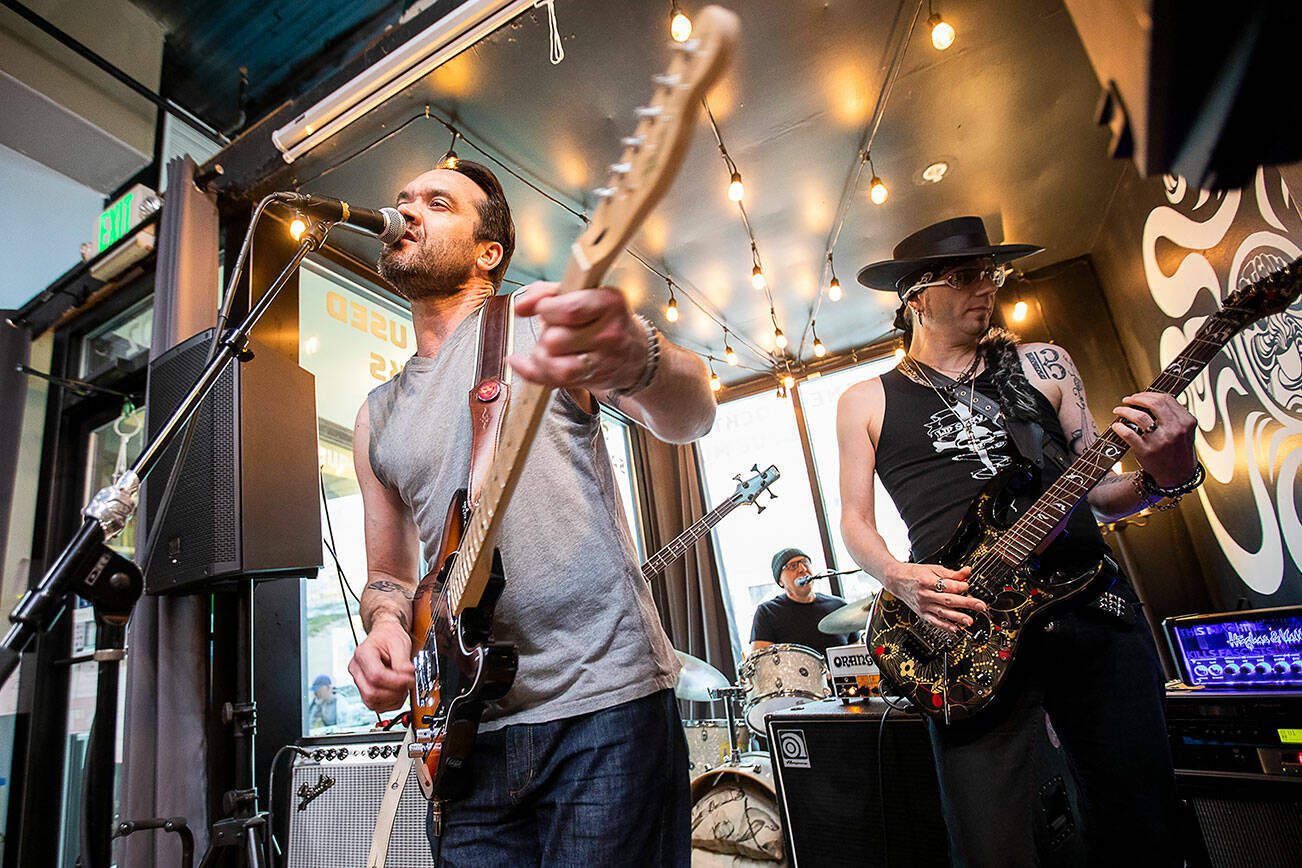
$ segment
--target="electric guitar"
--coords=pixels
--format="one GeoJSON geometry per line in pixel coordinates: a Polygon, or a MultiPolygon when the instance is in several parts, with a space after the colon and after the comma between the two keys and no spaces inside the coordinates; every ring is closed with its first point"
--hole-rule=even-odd
{"type": "MultiPolygon", "coordinates": [[[[761,472],[757,464],[751,468],[755,475],[743,482],[740,473],[733,477],[739,484],[731,496],[677,536],[658,551],[642,565],[641,571],[645,581],[650,581],[666,569],[670,563],[675,561],[733,510],[743,504],[755,504],[758,497],[780,477],[780,473],[774,464],[761,472]]],[[[757,513],[763,512],[766,507],[756,503],[757,513]]],[[[771,491],[770,498],[777,498],[771,491]]]]}
{"type": "MultiPolygon", "coordinates": [[[[413,638],[415,681],[411,694],[412,755],[423,794],[433,801],[462,795],[468,782],[468,763],[485,704],[505,696],[514,680],[518,659],[514,646],[492,641],[492,615],[505,583],[495,542],[500,523],[554,389],[524,380],[515,389],[502,426],[495,459],[485,475],[477,503],[467,517],[465,491],[453,498],[435,562],[441,565],[420,581],[414,601],[413,638]]],[[[649,106],[637,110],[640,120],[633,135],[623,140],[624,149],[618,162],[612,165],[606,186],[596,191],[599,201],[584,232],[574,244],[560,285],[563,292],[596,286],[671,183],[685,155],[704,95],[724,70],[737,40],[739,21],[734,13],[711,5],[697,15],[692,39],[671,45],[675,55],[667,72],[654,78],[656,92],[649,106]]]]}
{"type": "MultiPolygon", "coordinates": [[[[883,590],[869,614],[866,643],[885,680],[922,711],[947,722],[967,718],[979,712],[996,695],[1018,651],[1023,630],[1048,612],[1086,590],[1104,567],[1101,559],[1070,560],[1063,547],[1052,546],[1072,512],[1129,448],[1110,427],[1026,509],[1020,509],[1031,496],[1022,492],[1033,480],[1032,466],[1024,462],[1005,469],[980,492],[954,535],[937,553],[920,561],[950,568],[972,567],[969,593],[987,603],[987,613],[973,615],[973,624],[953,633],[926,622],[902,601],[883,590]]],[[[1235,334],[1261,317],[1284,310],[1302,294],[1302,259],[1226,297],[1222,309],[1207,319],[1187,347],[1156,378],[1148,390],[1178,396],[1235,334]]]]}

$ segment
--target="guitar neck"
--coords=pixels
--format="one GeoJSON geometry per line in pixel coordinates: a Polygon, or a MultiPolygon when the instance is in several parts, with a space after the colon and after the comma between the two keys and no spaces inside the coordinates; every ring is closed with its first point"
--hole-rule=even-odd
{"type": "MultiPolygon", "coordinates": [[[[1049,541],[1061,528],[1067,517],[1130,448],[1109,426],[1089,448],[1069,465],[1057,481],[1037,499],[999,539],[994,549],[1001,559],[1010,564],[1020,564],[1049,541]]],[[[1244,315],[1232,308],[1225,308],[1207,320],[1190,343],[1155,379],[1147,391],[1179,395],[1243,325],[1244,315]]]]}
{"type": "Polygon", "coordinates": [[[693,545],[704,536],[727,515],[738,506],[741,501],[736,499],[729,499],[708,513],[659,550],[641,566],[641,571],[645,580],[650,581],[662,572],[672,562],[678,559],[693,545]]]}

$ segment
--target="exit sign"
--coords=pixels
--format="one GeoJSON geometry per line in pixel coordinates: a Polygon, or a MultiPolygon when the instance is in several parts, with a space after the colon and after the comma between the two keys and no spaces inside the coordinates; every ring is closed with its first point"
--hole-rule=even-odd
{"type": "Polygon", "coordinates": [[[122,196],[117,199],[97,218],[95,252],[100,253],[112,246],[123,237],[138,223],[158,207],[158,200],[153,191],[143,185],[135,185],[122,196]]]}

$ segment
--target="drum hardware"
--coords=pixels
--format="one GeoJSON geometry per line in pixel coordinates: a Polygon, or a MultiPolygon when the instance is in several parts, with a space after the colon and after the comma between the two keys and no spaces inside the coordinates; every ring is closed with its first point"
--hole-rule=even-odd
{"type": "Polygon", "coordinates": [[[796,644],[772,644],[752,654],[740,668],[739,681],[746,691],[744,715],[748,727],[757,735],[765,735],[765,716],[807,700],[816,700],[828,696],[827,669],[823,656],[812,648],[796,644]]]}
{"type": "Polygon", "coordinates": [[[733,703],[746,695],[746,687],[726,685],[722,687],[713,687],[708,690],[709,698],[713,700],[722,700],[724,703],[729,743],[728,759],[725,765],[734,766],[740,762],[741,753],[738,748],[736,736],[736,718],[733,703]]]}

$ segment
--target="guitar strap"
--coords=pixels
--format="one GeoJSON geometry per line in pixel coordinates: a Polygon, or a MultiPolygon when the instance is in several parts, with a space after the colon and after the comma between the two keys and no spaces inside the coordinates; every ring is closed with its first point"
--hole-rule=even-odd
{"type": "Polygon", "coordinates": [[[406,736],[400,748],[383,795],[377,817],[370,850],[366,864],[367,868],[384,868],[387,860],[390,837],[403,791],[409,778],[414,759],[408,755],[408,745],[414,741],[414,729],[409,727],[406,736]]]}
{"type": "MultiPolygon", "coordinates": [[[[472,428],[472,448],[468,487],[467,510],[473,509],[496,450],[510,392],[509,372],[504,360],[511,344],[513,297],[509,295],[494,295],[486,301],[481,311],[477,351],[478,361],[474,383],[468,394],[472,428]]],[[[408,753],[407,747],[414,739],[414,728],[409,728],[393,768],[380,805],[366,868],[384,868],[394,821],[414,760],[408,753]]]]}
{"type": "Polygon", "coordinates": [[[505,358],[511,343],[513,295],[494,295],[483,305],[480,321],[477,370],[474,383],[468,395],[472,428],[472,449],[468,488],[467,509],[472,509],[477,502],[481,487],[496,452],[510,392],[509,372],[505,364],[505,358]]]}

